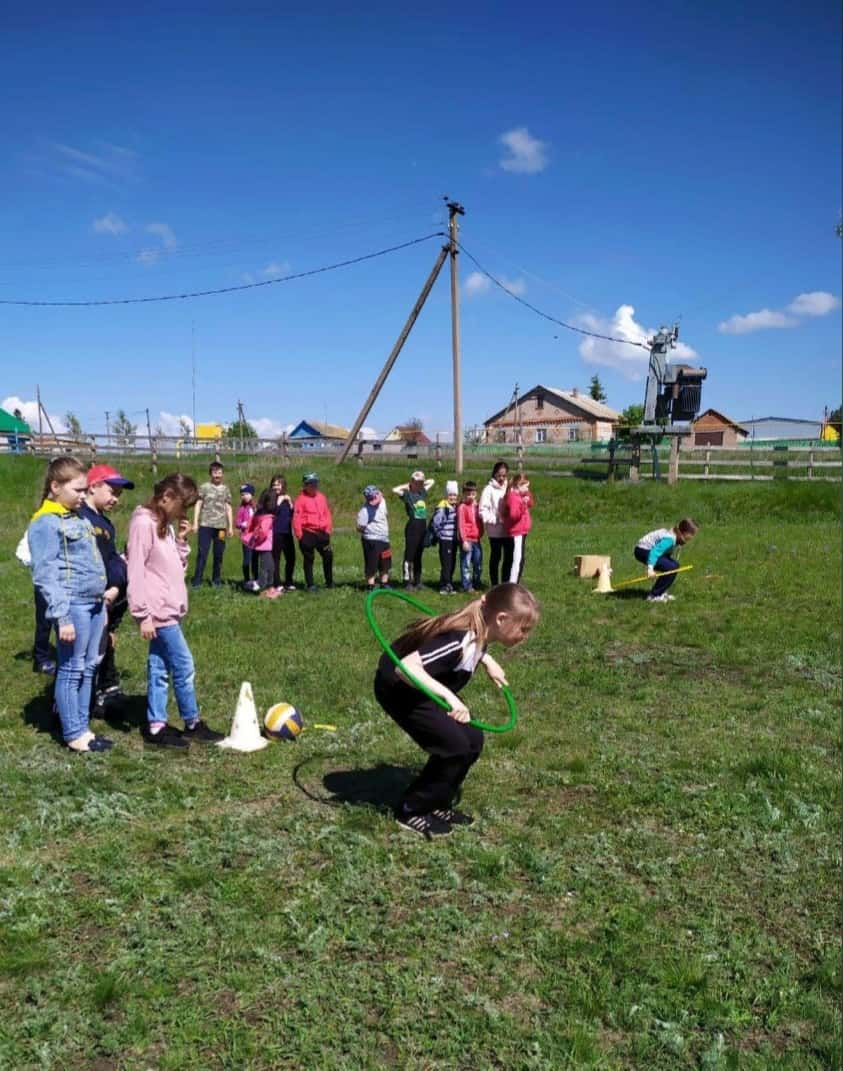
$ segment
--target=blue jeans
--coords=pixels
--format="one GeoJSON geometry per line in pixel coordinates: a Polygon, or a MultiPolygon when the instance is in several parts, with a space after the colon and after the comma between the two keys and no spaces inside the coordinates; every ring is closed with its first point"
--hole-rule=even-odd
{"type": "Polygon", "coordinates": [[[168,679],[172,675],[173,687],[179,712],[184,721],[188,723],[200,718],[194,687],[194,660],[178,623],[158,628],[156,637],[150,641],[147,668],[148,699],[147,714],[148,722],[167,722],[168,679]]]}
{"type": "Polygon", "coordinates": [[[483,555],[482,546],[479,542],[469,542],[469,551],[460,550],[460,566],[462,587],[465,591],[472,587],[478,587],[481,583],[483,555]]]}
{"type": "MultiPolygon", "coordinates": [[[[665,593],[675,581],[675,575],[660,576],[655,582],[650,592],[651,596],[659,596],[665,593]]],[[[679,568],[679,562],[666,555],[661,555],[654,565],[654,569],[658,573],[673,572],[679,568]]],[[[634,553],[636,559],[646,566],[648,559],[648,552],[642,548],[636,547],[634,553]]]]}
{"type": "Polygon", "coordinates": [[[76,740],[88,730],[90,701],[93,677],[100,658],[100,641],[106,622],[106,611],[102,599],[94,602],[83,602],[71,603],[69,613],[76,634],[73,643],[58,641],[57,646],[57,659],[58,665],[55,689],[55,699],[62,727],[62,735],[65,742],[76,740]]]}

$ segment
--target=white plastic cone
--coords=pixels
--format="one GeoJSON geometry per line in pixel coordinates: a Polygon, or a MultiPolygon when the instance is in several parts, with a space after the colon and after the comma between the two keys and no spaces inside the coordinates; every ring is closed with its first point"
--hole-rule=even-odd
{"type": "Polygon", "coordinates": [[[261,734],[258,718],[250,682],[243,682],[241,688],[229,736],[219,742],[218,746],[243,752],[252,752],[266,747],[269,743],[261,734]]]}
{"type": "Polygon", "coordinates": [[[597,581],[597,586],[593,589],[593,593],[612,593],[611,578],[612,569],[609,563],[601,567],[598,573],[597,581]]]}

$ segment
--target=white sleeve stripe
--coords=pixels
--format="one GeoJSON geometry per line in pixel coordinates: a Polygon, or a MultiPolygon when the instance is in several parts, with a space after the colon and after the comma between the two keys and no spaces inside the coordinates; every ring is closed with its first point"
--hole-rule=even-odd
{"type": "Polygon", "coordinates": [[[462,642],[451,642],[433,651],[427,653],[421,656],[421,660],[423,665],[462,650],[462,642]]]}

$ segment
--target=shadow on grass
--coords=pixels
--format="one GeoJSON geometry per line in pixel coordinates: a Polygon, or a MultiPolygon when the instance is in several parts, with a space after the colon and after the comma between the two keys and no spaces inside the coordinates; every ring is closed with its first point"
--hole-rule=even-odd
{"type": "Polygon", "coordinates": [[[23,707],[23,719],[26,725],[34,727],[38,733],[48,733],[54,741],[61,744],[63,742],[58,715],[53,712],[53,697],[54,687],[53,680],[51,677],[48,683],[43,687],[42,691],[32,697],[23,707]]]}
{"type": "MultiPolygon", "coordinates": [[[[23,709],[23,721],[34,728],[40,733],[48,733],[58,744],[63,742],[59,717],[54,711],[54,690],[53,679],[49,683],[26,703],[23,709]]],[[[111,729],[125,733],[133,732],[146,723],[147,695],[134,695],[123,697],[108,704],[102,714],[93,715],[94,720],[99,719],[105,721],[111,729]]]]}
{"type": "Polygon", "coordinates": [[[416,772],[404,767],[383,763],[367,769],[330,771],[322,777],[322,784],[329,795],[317,794],[304,783],[305,767],[319,760],[322,756],[314,755],[297,764],[293,770],[293,781],[297,788],[310,799],[326,806],[337,807],[346,804],[354,806],[371,807],[385,814],[393,814],[416,772]]]}

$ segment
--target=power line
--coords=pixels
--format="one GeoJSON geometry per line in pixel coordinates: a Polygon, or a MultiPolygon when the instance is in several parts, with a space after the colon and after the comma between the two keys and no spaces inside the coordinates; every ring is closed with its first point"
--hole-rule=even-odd
{"type": "Polygon", "coordinates": [[[484,268],[480,263],[465,247],[462,243],[458,243],[460,249],[472,262],[479,271],[506,294],[539,316],[566,329],[579,334],[604,340],[633,346],[648,349],[644,343],[593,332],[573,325],[559,319],[547,313],[528,302],[516,294],[502,282],[484,268]]]}
{"type": "Polygon", "coordinates": [[[547,288],[559,294],[567,300],[583,308],[593,308],[593,303],[584,302],[568,293],[557,285],[548,281],[539,275],[513,261],[506,255],[488,244],[472,237],[473,243],[502,258],[521,273],[536,281],[547,288]]]}
{"type": "Polygon", "coordinates": [[[350,266],[396,252],[425,242],[437,237],[448,237],[442,231],[429,234],[394,246],[318,268],[270,279],[221,288],[158,296],[76,301],[22,300],[0,299],[0,305],[51,307],[83,307],[148,303],[181,300],[232,293],[264,287],[308,277],[350,266]]]}

